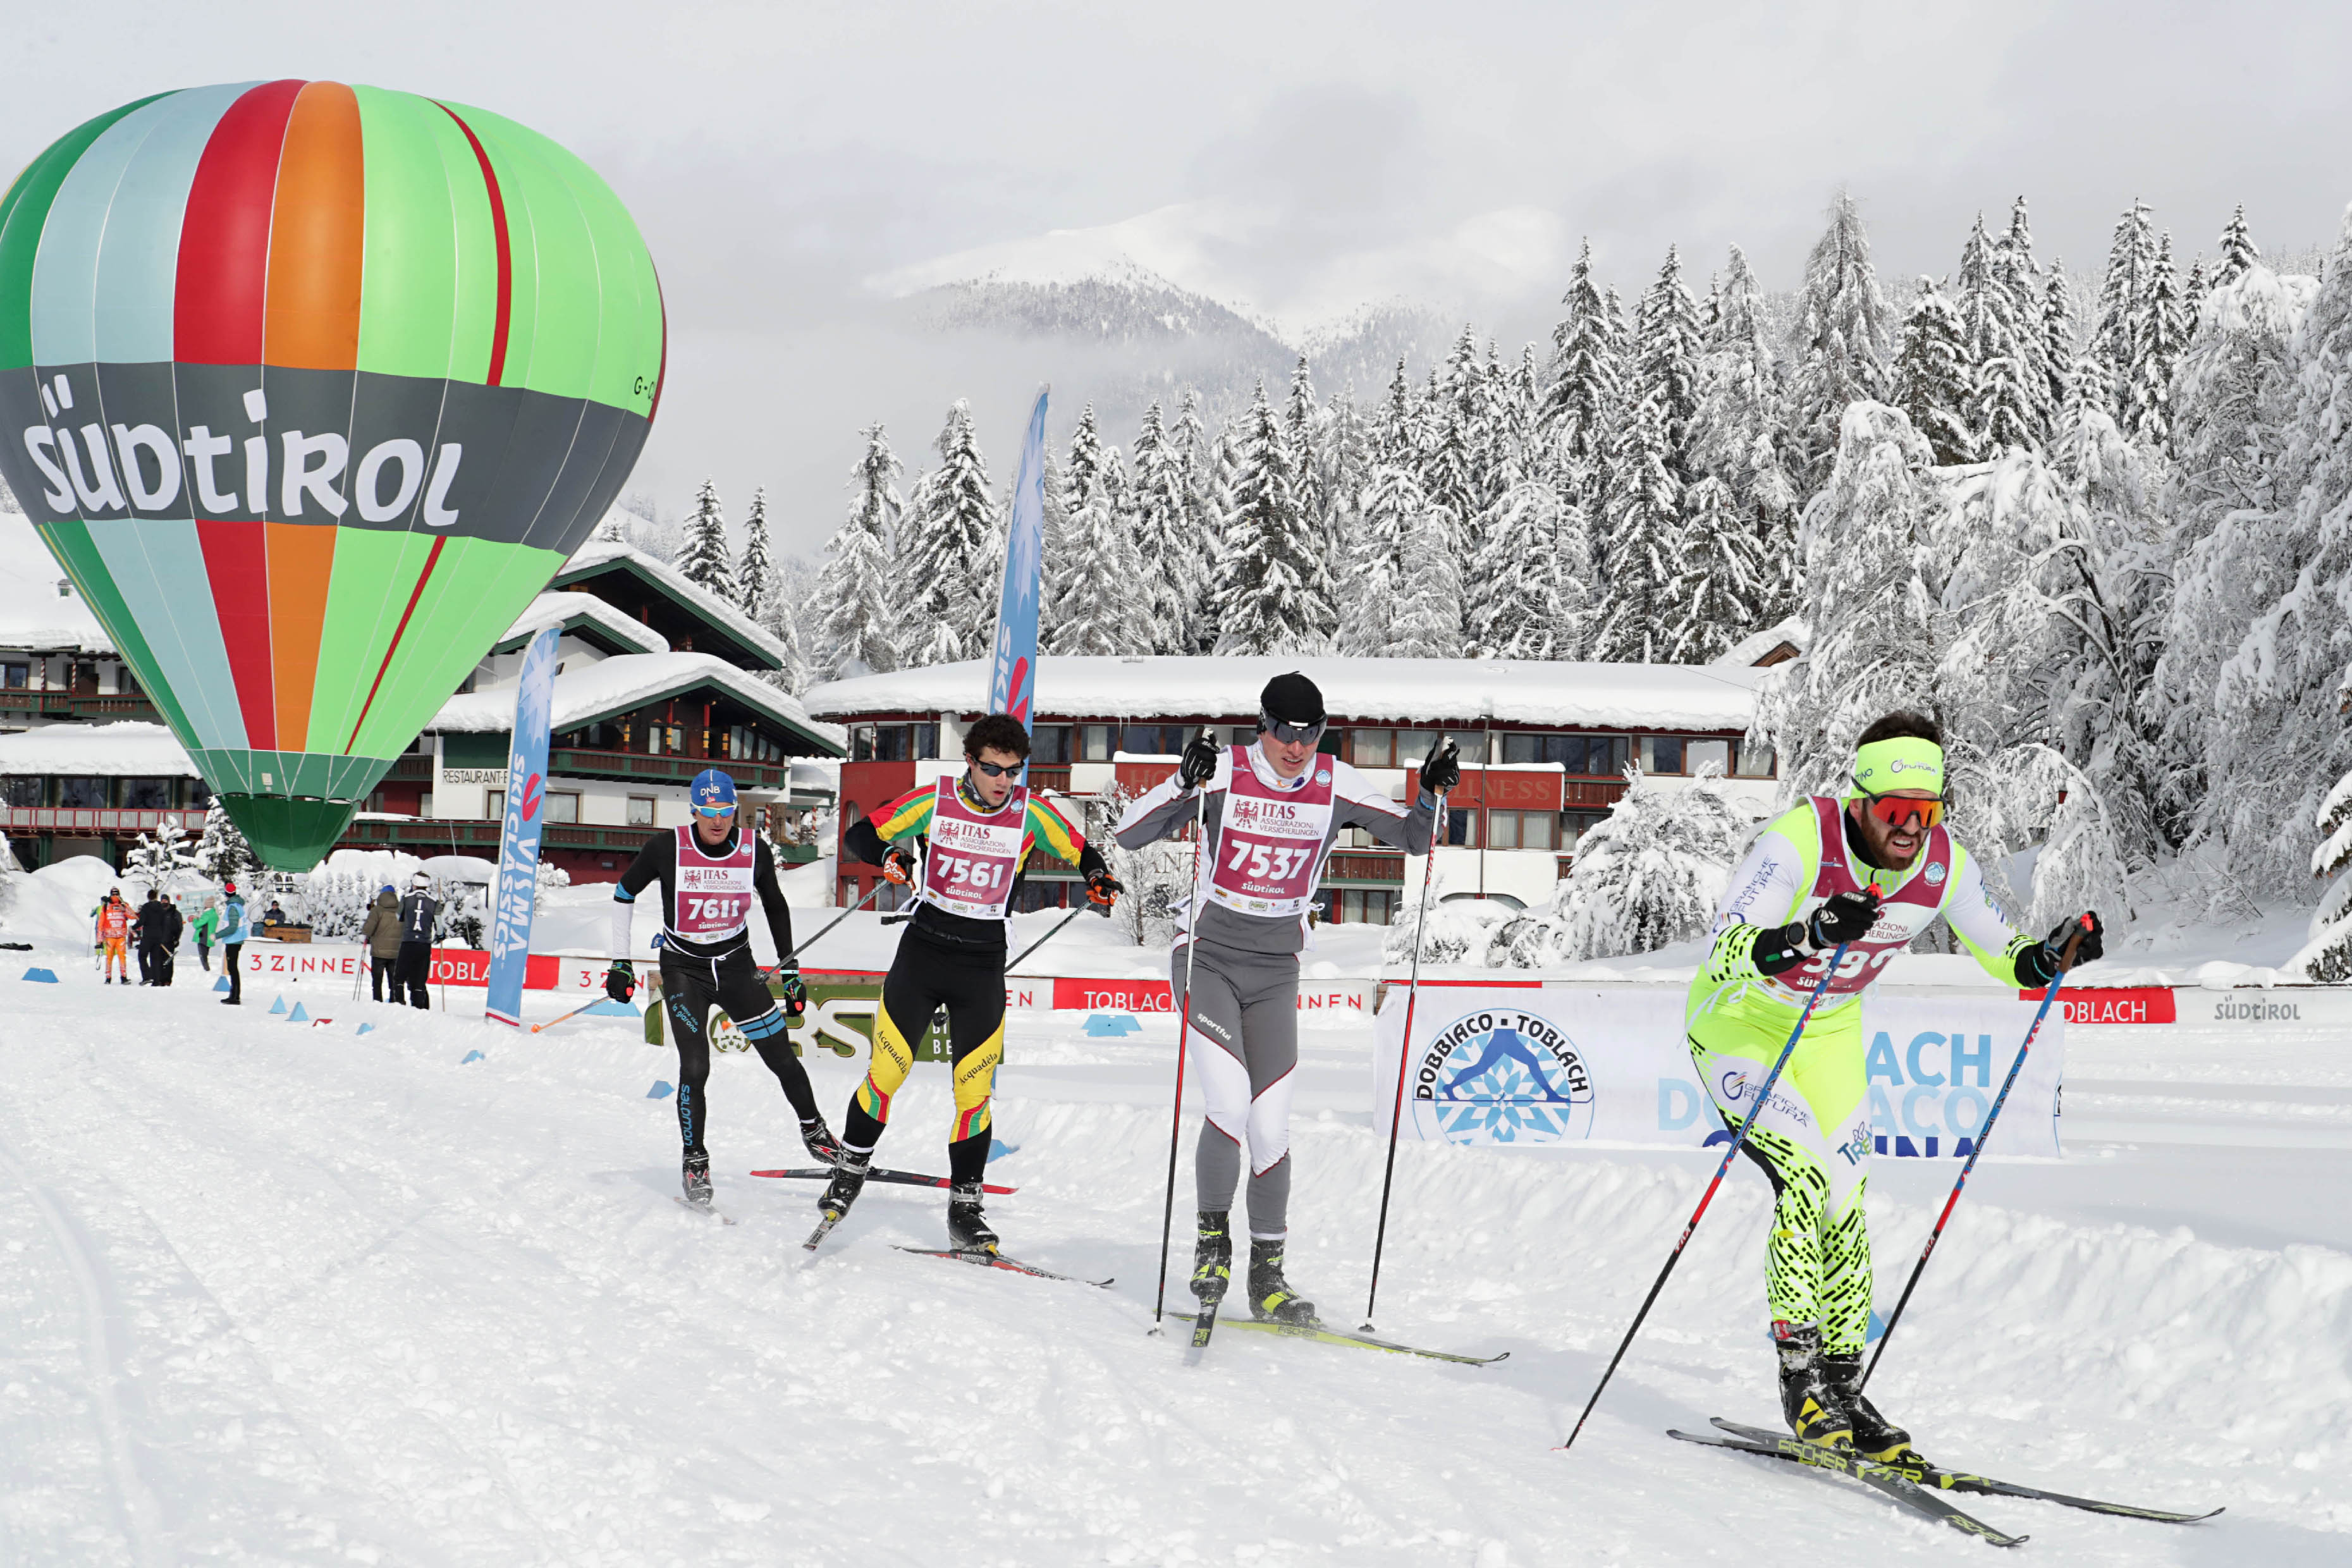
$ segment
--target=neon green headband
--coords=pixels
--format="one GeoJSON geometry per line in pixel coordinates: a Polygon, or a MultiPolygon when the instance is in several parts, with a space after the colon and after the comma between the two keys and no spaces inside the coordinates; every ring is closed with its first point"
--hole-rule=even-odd
{"type": "Polygon", "coordinates": [[[1896,737],[1871,742],[1858,749],[1853,772],[1853,795],[1883,795],[1900,790],[1927,789],[1940,796],[1945,792],[1945,763],[1942,746],[1934,742],[1916,737],[1896,737]]]}

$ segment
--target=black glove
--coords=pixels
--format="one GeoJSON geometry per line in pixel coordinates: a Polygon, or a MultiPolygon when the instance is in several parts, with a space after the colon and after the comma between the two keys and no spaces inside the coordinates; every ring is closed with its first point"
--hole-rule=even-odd
{"type": "Polygon", "coordinates": [[[807,989],[795,963],[786,962],[776,966],[772,977],[775,991],[789,1023],[797,1024],[804,1016],[807,1001],[807,989]]]}
{"type": "Polygon", "coordinates": [[[1181,754],[1178,773],[1180,786],[1186,790],[1198,789],[1214,775],[1222,751],[1202,731],[1188,742],[1181,754]]]}
{"type": "Polygon", "coordinates": [[[881,868],[885,879],[893,883],[903,886],[910,884],[917,870],[917,860],[913,855],[902,847],[894,845],[885,850],[881,868]]]}
{"type": "Polygon", "coordinates": [[[635,982],[633,966],[630,961],[622,958],[611,964],[605,975],[605,987],[608,996],[614,1001],[625,1003],[630,1000],[635,987],[635,982]]]}
{"type": "Polygon", "coordinates": [[[1098,868],[1086,875],[1087,897],[1107,916],[1118,895],[1124,891],[1123,884],[1106,868],[1098,868]]]}
{"type": "Polygon", "coordinates": [[[1879,914],[1879,898],[1874,889],[1863,891],[1846,891],[1835,895],[1818,909],[1803,922],[1805,938],[1815,952],[1824,951],[1864,938],[1875,924],[1879,914]]]}
{"type": "Polygon", "coordinates": [[[1459,784],[1461,774],[1457,743],[1450,737],[1444,737],[1437,747],[1422,765],[1420,778],[1422,788],[1433,794],[1444,794],[1459,784]]]}
{"type": "Polygon", "coordinates": [[[2103,926],[2095,911],[2086,911],[2081,915],[2062,921],[2044,941],[2043,947],[2051,956],[2051,971],[2053,977],[2062,965],[2067,942],[2080,933],[2072,963],[2062,966],[2072,967],[2097,961],[2104,956],[2103,926]]]}

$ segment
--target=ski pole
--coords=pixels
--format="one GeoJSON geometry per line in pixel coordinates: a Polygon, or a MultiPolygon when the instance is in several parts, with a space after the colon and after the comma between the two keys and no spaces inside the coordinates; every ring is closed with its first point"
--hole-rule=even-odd
{"type": "Polygon", "coordinates": [[[887,883],[878,879],[873,889],[858,900],[811,937],[796,944],[793,952],[778,961],[779,964],[796,959],[807,947],[812,945],[875,898],[887,883]]]}
{"type": "Polygon", "coordinates": [[[604,998],[599,997],[553,1019],[530,1026],[530,1033],[535,1034],[543,1031],[581,1014],[598,1005],[604,998]]]}
{"type": "Polygon", "coordinates": [[[1195,837],[1186,922],[1186,957],[1184,995],[1181,1013],[1166,1192],[1163,1205],[1163,1230],[1152,1334],[1161,1333],[1169,1256],[1172,1229],[1172,1206],[1181,1138],[1181,1114],[1186,1057],[1189,1047],[1189,1016],[1192,1001],[1197,916],[1202,899],[1199,873],[1202,847],[1205,835],[1205,811],[1208,791],[1203,784],[1196,806],[1195,837]]]}
{"type": "Polygon", "coordinates": [[[1085,911],[1084,904],[1073,910],[1035,942],[1030,944],[1020,955],[1010,961],[1006,966],[1006,972],[1009,975],[1017,966],[1085,911]]]}
{"type": "Polygon", "coordinates": [[[1761,1111],[1821,998],[1825,994],[1850,944],[1842,942],[1836,947],[1821,981],[1816,984],[1776,1062],[1756,1092],[1753,1105],[1731,1140],[1714,1175],[1611,1361],[1572,1431],[1556,1451],[1565,1451],[1571,1447],[1689,1242],[1712,1199],[1761,1111]]]}
{"type": "Polygon", "coordinates": [[[1390,1206],[1394,1162],[1399,1140],[1402,1098],[1412,1045],[1412,1029],[1417,998],[1419,963],[1424,942],[1427,910],[1433,878],[1435,847],[1442,839],[1446,804],[1442,795],[1432,826],[1432,844],[1425,860],[1423,887],[1418,911],[1394,1100],[1364,1322],[1360,1331],[1368,1334],[1374,1331],[1373,1309],[1384,1246],[1385,1226],[1390,1206]]]}
{"type": "Polygon", "coordinates": [[[2087,921],[2068,939],[2058,967],[1982,1127],[1880,1337],[1879,1343],[1857,1387],[1865,1389],[1950,1217],[2043,1022],[2072,965],[2082,937],[2088,929],[2087,921]]]}

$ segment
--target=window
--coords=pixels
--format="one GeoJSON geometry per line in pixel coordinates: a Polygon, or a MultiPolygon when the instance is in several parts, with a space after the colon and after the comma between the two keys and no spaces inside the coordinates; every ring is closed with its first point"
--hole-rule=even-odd
{"type": "Polygon", "coordinates": [[[1394,731],[1385,729],[1359,729],[1349,731],[1348,761],[1360,767],[1391,767],[1394,749],[1394,731]]]}
{"type": "Polygon", "coordinates": [[[1685,747],[1685,756],[1687,771],[1695,775],[1711,768],[1716,774],[1724,775],[1729,773],[1729,742],[1723,740],[1701,740],[1689,741],[1685,747]]]}
{"type": "Polygon", "coordinates": [[[37,776],[11,776],[0,780],[0,803],[11,807],[26,808],[37,807],[42,804],[42,780],[37,776]]]}
{"type": "Polygon", "coordinates": [[[23,689],[28,685],[29,664],[11,662],[0,668],[0,680],[4,680],[5,689],[23,689]]]}
{"type": "Polygon", "coordinates": [[[202,778],[188,781],[185,786],[184,801],[187,805],[194,808],[208,808],[214,797],[208,784],[202,778]]]}
{"type": "Polygon", "coordinates": [[[1398,897],[1395,891],[1380,889],[1339,889],[1337,920],[1345,923],[1366,923],[1386,925],[1392,923],[1398,897]]]}
{"type": "Polygon", "coordinates": [[[859,724],[851,727],[851,762],[864,762],[875,760],[875,725],[859,724]]]}
{"type": "Polygon", "coordinates": [[[486,792],[486,815],[489,819],[502,821],[504,815],[506,794],[505,790],[491,790],[486,792]]]}
{"type": "Polygon", "coordinates": [[[1448,812],[1445,816],[1444,843],[1450,847],[1475,847],[1478,842],[1476,829],[1478,814],[1474,808],[1448,812]]]}
{"type": "Polygon", "coordinates": [[[625,824],[630,826],[652,826],[655,819],[655,803],[653,797],[632,795],[626,801],[625,824]]]}
{"type": "Polygon", "coordinates": [[[1066,764],[1071,761],[1071,728],[1066,725],[1041,725],[1034,729],[1032,736],[1032,762],[1046,764],[1066,764]]]}
{"type": "Polygon", "coordinates": [[[577,824],[580,820],[580,795],[576,792],[550,792],[546,795],[542,819],[547,823],[577,824]]]}
{"type": "Polygon", "coordinates": [[[1495,849],[1521,848],[1551,850],[1556,814],[1549,812],[1488,811],[1487,815],[1487,847],[1495,849]]]}
{"type": "Polygon", "coordinates": [[[1558,847],[1562,852],[1572,852],[1577,847],[1584,834],[1604,820],[1607,814],[1591,812],[1561,812],[1559,816],[1559,835],[1558,847]]]}
{"type": "Polygon", "coordinates": [[[161,809],[170,805],[171,782],[168,778],[134,777],[121,779],[119,783],[119,806],[131,809],[161,809]]]}
{"type": "Polygon", "coordinates": [[[921,760],[935,760],[939,754],[939,725],[936,721],[911,725],[915,758],[921,760]]]}
{"type": "Polygon", "coordinates": [[[84,808],[103,806],[106,803],[106,782],[103,778],[86,776],[63,776],[58,779],[58,805],[65,807],[84,808]]]}
{"type": "Polygon", "coordinates": [[[417,816],[421,818],[431,818],[434,815],[434,795],[431,790],[420,791],[417,810],[417,816]]]}
{"type": "Polygon", "coordinates": [[[1775,777],[1775,754],[1771,747],[1742,740],[1736,748],[1736,774],[1744,777],[1775,777]]]}
{"type": "Polygon", "coordinates": [[[1678,736],[1643,736],[1641,742],[1642,771],[1645,773],[1666,774],[1679,774],[1686,772],[1684,763],[1685,740],[1678,736]]]}
{"type": "Polygon", "coordinates": [[[1403,767],[1415,766],[1424,761],[1438,738],[1438,731],[1400,730],[1393,732],[1391,750],[1393,766],[1403,767]]]}
{"type": "Polygon", "coordinates": [[[1089,724],[1079,727],[1081,748],[1081,760],[1088,762],[1106,762],[1111,760],[1112,727],[1107,724],[1089,724]]]}

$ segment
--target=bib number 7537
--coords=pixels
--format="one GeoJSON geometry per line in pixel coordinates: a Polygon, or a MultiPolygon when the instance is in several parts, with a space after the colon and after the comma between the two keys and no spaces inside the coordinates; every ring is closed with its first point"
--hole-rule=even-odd
{"type": "Polygon", "coordinates": [[[1239,841],[1235,844],[1226,869],[1243,873],[1253,878],[1286,881],[1307,864],[1310,852],[1307,848],[1286,848],[1260,842],[1239,841]]]}

